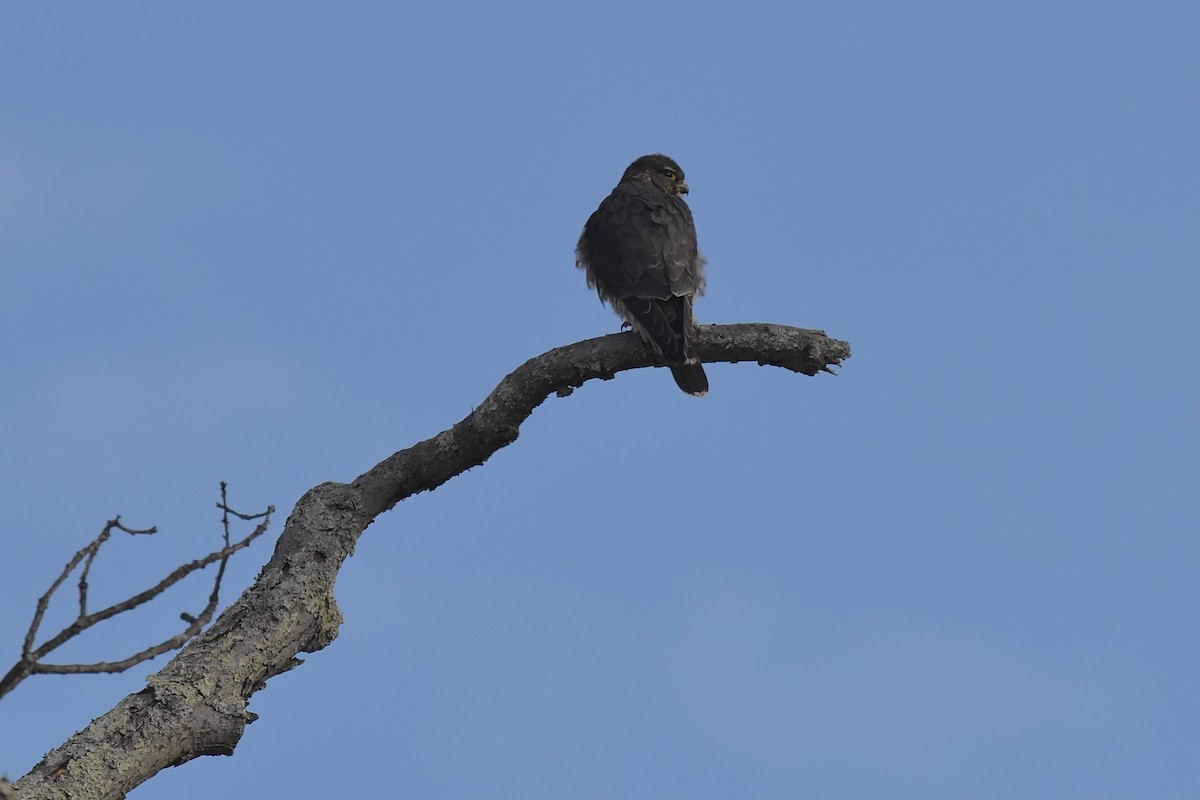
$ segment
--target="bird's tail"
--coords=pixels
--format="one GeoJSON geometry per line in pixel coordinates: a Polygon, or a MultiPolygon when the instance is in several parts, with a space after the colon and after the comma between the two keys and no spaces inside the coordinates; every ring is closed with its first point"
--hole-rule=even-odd
{"type": "Polygon", "coordinates": [[[701,363],[686,363],[679,365],[670,365],[671,372],[676,383],[682,391],[693,396],[703,396],[707,394],[709,388],[708,379],[701,363]]]}
{"type": "Polygon", "coordinates": [[[676,383],[686,393],[693,396],[705,396],[709,387],[705,371],[694,354],[691,342],[691,329],[694,323],[691,313],[691,297],[675,296],[665,300],[656,298],[622,297],[619,302],[623,317],[641,336],[643,340],[666,359],[676,383]]]}

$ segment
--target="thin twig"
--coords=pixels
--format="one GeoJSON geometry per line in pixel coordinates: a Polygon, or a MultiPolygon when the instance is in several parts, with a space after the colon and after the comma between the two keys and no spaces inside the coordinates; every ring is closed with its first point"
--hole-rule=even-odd
{"type": "Polygon", "coordinates": [[[199,632],[212,618],[219,602],[219,592],[228,559],[264,533],[269,527],[274,505],[259,514],[244,514],[229,507],[227,501],[227,484],[221,481],[221,496],[223,548],[180,566],[152,587],[99,611],[89,613],[87,609],[88,573],[102,545],[111,538],[113,529],[133,535],[155,533],[157,528],[133,529],[121,524],[119,515],[107,523],[95,539],[76,553],[50,587],[38,600],[33,619],[24,639],[21,659],[0,680],[0,699],[25,678],[34,674],[74,674],[119,672],[180,647],[199,632]],[[190,574],[219,560],[220,564],[206,606],[197,614],[181,612],[180,617],[188,625],[183,631],[120,661],[83,664],[44,664],[42,659],[66,642],[93,626],[116,615],[132,610],[155,598],[190,574]],[[79,614],[75,620],[35,649],[34,643],[52,597],[82,561],[83,565],[78,585],[79,614]],[[244,538],[233,543],[230,530],[230,514],[244,521],[263,520],[244,538]]]}

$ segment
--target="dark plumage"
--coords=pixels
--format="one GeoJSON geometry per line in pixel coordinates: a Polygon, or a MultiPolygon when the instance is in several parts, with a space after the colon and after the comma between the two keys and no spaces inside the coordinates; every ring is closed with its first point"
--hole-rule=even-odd
{"type": "Polygon", "coordinates": [[[585,225],[576,250],[576,265],[585,271],[588,286],[596,289],[601,300],[607,303],[667,361],[676,382],[686,394],[701,396],[708,392],[708,380],[691,344],[695,323],[692,308],[694,296],[704,294],[703,258],[699,252],[692,213],[682,197],[689,192],[682,170],[674,160],[662,155],[646,155],[632,162],[611,194],[602,201],[585,225]]]}

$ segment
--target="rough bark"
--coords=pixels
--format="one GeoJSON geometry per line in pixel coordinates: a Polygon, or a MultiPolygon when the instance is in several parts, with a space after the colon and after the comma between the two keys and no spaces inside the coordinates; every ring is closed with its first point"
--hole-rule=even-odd
{"type": "MultiPolygon", "coordinates": [[[[337,573],[366,527],[380,514],[412,494],[433,489],[517,439],[521,423],[551,394],[565,395],[592,378],[608,379],[625,370],[663,364],[632,334],[616,334],[557,348],[528,361],[509,374],[473,412],[450,429],[386,458],[350,483],[324,483],[308,491],[293,508],[271,558],[250,588],[205,631],[148,680],[147,688],[129,696],[50,753],[13,786],[22,800],[41,798],[120,798],[164,768],[204,755],[232,754],[253,714],[247,708],[250,697],[271,678],[298,665],[297,653],[318,651],[334,641],[342,619],[332,593],[337,573]]],[[[703,325],[696,344],[703,362],[756,361],[812,376],[850,356],[849,343],[828,338],[823,332],[769,324],[703,325]]],[[[675,391],[668,381],[662,391],[675,391]]]]}

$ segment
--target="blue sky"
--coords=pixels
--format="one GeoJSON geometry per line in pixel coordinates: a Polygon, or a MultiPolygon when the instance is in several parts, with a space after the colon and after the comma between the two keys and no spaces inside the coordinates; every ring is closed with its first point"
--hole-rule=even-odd
{"type": "MultiPolygon", "coordinates": [[[[1200,295],[1200,57],[1194,43],[1200,15],[1193,3],[885,3],[608,4],[227,4],[8,9],[0,38],[0,340],[6,342],[0,461],[6,528],[0,600],[0,669],[14,661],[35,601],[70,556],[114,514],[162,530],[154,540],[114,541],[92,576],[96,603],[117,599],[218,543],[217,482],[229,480],[235,506],[287,510],[314,483],[350,480],[383,457],[458,421],[517,364],[552,347],[617,330],[572,263],[580,226],[636,155],[664,151],[684,165],[709,277],[701,322],[767,321],[824,329],[855,347],[839,377],[806,378],[749,364],[709,366],[710,397],[687,399],[661,369],[624,374],[540,406],[513,445],[437,491],[405,501],[368,529],[336,588],[346,620],[339,640],[253,698],[258,715],[233,758],[205,758],[158,775],[132,798],[233,796],[598,797],[1186,798],[1200,792],[1200,542],[1196,302],[1200,295]]],[[[166,661],[119,676],[32,678],[0,704],[0,770],[16,777],[166,661]]],[[[207,576],[172,592],[159,607],[71,645],[64,659],[115,658],[173,631],[178,612],[203,606],[207,576]]],[[[248,585],[272,547],[264,540],[238,557],[226,581],[225,603],[248,585]]]]}

